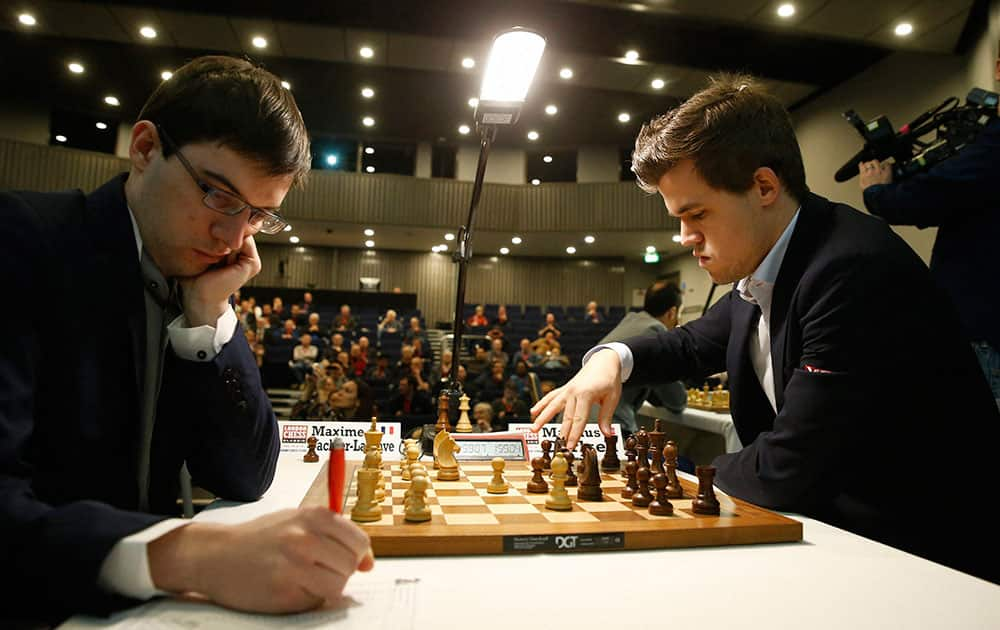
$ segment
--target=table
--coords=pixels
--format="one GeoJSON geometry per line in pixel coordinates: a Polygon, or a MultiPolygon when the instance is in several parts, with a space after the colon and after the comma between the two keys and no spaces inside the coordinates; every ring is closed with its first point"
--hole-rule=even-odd
{"type": "MultiPolygon", "coordinates": [[[[420,579],[415,612],[409,623],[398,618],[391,627],[503,629],[571,623],[573,628],[636,627],[810,629],[861,629],[1000,628],[1000,587],[808,518],[790,515],[804,523],[804,540],[800,543],[646,551],[493,556],[378,559],[373,573],[356,575],[349,585],[398,578],[420,579]]],[[[197,514],[197,520],[234,523],[298,504],[318,470],[316,464],[303,464],[300,455],[282,454],[273,486],[258,503],[222,504],[197,514]]],[[[155,610],[184,610],[185,604],[167,600],[125,611],[108,620],[74,616],[62,629],[147,627],[155,610]]],[[[214,609],[213,621],[196,627],[246,627],[250,619],[254,627],[316,627],[307,616],[274,617],[239,615],[214,609]]],[[[332,617],[330,627],[357,627],[365,619],[332,617]]]]}

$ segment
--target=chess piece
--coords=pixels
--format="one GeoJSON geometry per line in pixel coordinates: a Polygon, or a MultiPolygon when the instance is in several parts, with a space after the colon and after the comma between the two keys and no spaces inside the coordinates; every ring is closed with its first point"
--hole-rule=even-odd
{"type": "Polygon", "coordinates": [[[578,487],[578,479],[573,464],[575,460],[574,454],[565,447],[560,451],[566,460],[569,467],[567,475],[567,479],[565,483],[566,487],[578,487]]]}
{"type": "Polygon", "coordinates": [[[548,440],[542,440],[541,445],[542,453],[542,457],[544,461],[544,465],[543,470],[551,470],[551,460],[550,451],[552,447],[552,442],[548,440]]]}
{"type": "Polygon", "coordinates": [[[357,489],[358,487],[357,501],[351,513],[351,519],[357,522],[370,522],[382,520],[382,510],[375,496],[378,478],[382,475],[380,470],[366,469],[362,468],[358,472],[357,489]]]}
{"type": "Polygon", "coordinates": [[[366,455],[362,467],[365,470],[375,471],[377,474],[374,495],[375,500],[380,503],[385,499],[385,484],[383,472],[381,468],[381,452],[377,446],[372,445],[367,448],[366,455]]]}
{"type": "Polygon", "coordinates": [[[684,496],[682,487],[677,477],[676,471],[678,460],[678,451],[676,443],[672,440],[668,440],[663,449],[663,453],[665,468],[665,473],[667,477],[666,497],[680,499],[684,496]]]}
{"type": "Polygon", "coordinates": [[[494,457],[491,463],[493,470],[493,476],[487,487],[487,492],[491,494],[506,494],[509,489],[509,485],[503,476],[503,472],[505,467],[505,460],[501,457],[494,457]]]}
{"type": "Polygon", "coordinates": [[[635,433],[636,441],[636,446],[637,460],[640,468],[649,467],[648,452],[650,443],[648,433],[643,429],[641,429],[635,433]]]}
{"type": "Polygon", "coordinates": [[[438,432],[445,431],[450,432],[454,428],[450,425],[448,416],[449,412],[449,399],[448,390],[444,389],[440,394],[438,402],[438,419],[435,428],[438,432]]]}
{"type": "Polygon", "coordinates": [[[673,514],[673,507],[666,495],[667,477],[665,473],[657,473],[653,478],[653,484],[656,490],[655,498],[649,505],[649,510],[650,514],[660,516],[668,516],[673,514]]]}
{"type": "Polygon", "coordinates": [[[435,438],[435,447],[439,469],[437,477],[437,481],[456,481],[460,479],[458,462],[455,458],[454,453],[460,452],[461,448],[447,431],[440,431],[435,438]]]}
{"type": "Polygon", "coordinates": [[[621,463],[617,453],[618,435],[604,436],[606,448],[605,454],[601,461],[601,470],[607,472],[619,472],[621,468],[621,463]]]}
{"type": "Polygon", "coordinates": [[[548,491],[548,485],[542,476],[544,461],[542,457],[535,457],[531,462],[533,474],[531,479],[528,483],[526,488],[529,493],[544,493],[548,491]]]}
{"type": "Polygon", "coordinates": [[[426,504],[426,493],[429,486],[429,481],[426,474],[418,474],[412,479],[409,490],[409,500],[405,503],[404,512],[404,520],[411,522],[423,522],[431,519],[431,510],[426,504]]]}
{"type": "Polygon", "coordinates": [[[699,484],[697,497],[692,502],[692,511],[697,514],[708,515],[720,515],[720,504],[715,496],[713,484],[716,471],[715,466],[696,466],[695,472],[698,478],[699,484]]]}
{"type": "Polygon", "coordinates": [[[665,472],[662,457],[662,450],[664,446],[665,433],[662,430],[662,419],[654,419],[654,429],[648,433],[650,444],[651,461],[650,466],[652,475],[665,472]]]}
{"type": "Polygon", "coordinates": [[[460,417],[455,430],[460,433],[470,433],[474,431],[468,415],[470,408],[469,403],[470,399],[467,395],[463,393],[459,400],[460,400],[459,408],[460,412],[460,417]]]}
{"type": "MultiPolygon", "coordinates": [[[[552,489],[546,501],[545,508],[558,511],[568,511],[572,509],[572,503],[565,488],[565,481],[567,478],[567,470],[569,466],[561,452],[557,452],[552,461],[553,481],[552,489]]],[[[541,470],[539,470],[539,479],[541,470]]]]}
{"type": "Polygon", "coordinates": [[[637,458],[636,448],[637,444],[636,440],[632,435],[625,440],[625,451],[627,462],[636,462],[637,458]]]}
{"type": "Polygon", "coordinates": [[[420,446],[413,441],[412,441],[407,446],[405,454],[406,462],[406,466],[403,472],[402,479],[408,481],[412,480],[412,476],[416,467],[417,467],[420,455],[420,446]]]}
{"type": "Polygon", "coordinates": [[[314,463],[319,461],[319,457],[316,451],[317,438],[314,435],[307,438],[308,451],[303,455],[303,461],[309,463],[314,463]]]}
{"type": "Polygon", "coordinates": [[[381,460],[383,434],[378,429],[376,425],[376,418],[374,415],[371,420],[371,424],[369,430],[364,433],[366,444],[366,450],[371,447],[376,447],[380,455],[379,459],[381,460]]]}
{"type": "Polygon", "coordinates": [[[589,501],[603,501],[604,497],[602,492],[600,471],[598,466],[597,453],[595,448],[590,445],[584,445],[582,449],[582,460],[580,466],[580,483],[577,495],[578,500],[589,501]]]}
{"type": "Polygon", "coordinates": [[[633,497],[637,488],[637,475],[638,465],[636,461],[630,459],[625,465],[626,484],[621,493],[621,497],[624,499],[628,499],[633,497]]]}
{"type": "Polygon", "coordinates": [[[637,474],[638,484],[637,489],[632,498],[633,507],[647,507],[652,501],[652,497],[649,493],[650,469],[645,467],[638,469],[637,474]]]}

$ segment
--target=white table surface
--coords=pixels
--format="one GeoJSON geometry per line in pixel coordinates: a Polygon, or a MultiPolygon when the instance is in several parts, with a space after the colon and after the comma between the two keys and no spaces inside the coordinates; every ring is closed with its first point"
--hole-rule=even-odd
{"type": "MultiPolygon", "coordinates": [[[[808,518],[789,515],[804,523],[804,541],[796,543],[662,550],[494,556],[379,558],[372,573],[355,575],[348,587],[403,578],[419,578],[417,605],[412,619],[393,624],[393,628],[455,628],[498,629],[550,627],[595,628],[782,628],[843,630],[864,628],[945,629],[1000,628],[1000,587],[808,518]]],[[[155,627],[154,611],[182,611],[191,614],[191,623],[169,627],[357,627],[364,607],[352,611],[353,618],[329,618],[318,625],[313,618],[248,616],[212,608],[199,624],[197,609],[181,602],[162,600],[119,613],[110,619],[73,617],[62,628],[155,627]]],[[[277,509],[297,506],[319,469],[317,464],[304,464],[298,454],[281,455],[274,485],[259,502],[203,510],[198,520],[237,523],[277,509]]]]}
{"type": "Polygon", "coordinates": [[[686,408],[680,415],[662,407],[656,407],[645,401],[636,414],[643,416],[662,419],[685,426],[721,435],[725,442],[726,453],[736,452],[742,449],[742,445],[737,433],[730,414],[690,408],[686,408]]]}

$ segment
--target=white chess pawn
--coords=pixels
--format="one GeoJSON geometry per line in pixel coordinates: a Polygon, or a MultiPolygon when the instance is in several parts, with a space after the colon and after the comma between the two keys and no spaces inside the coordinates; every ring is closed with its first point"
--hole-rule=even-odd
{"type": "Polygon", "coordinates": [[[505,465],[505,460],[499,456],[492,459],[493,476],[487,487],[487,492],[491,494],[506,494],[509,489],[509,485],[503,476],[505,465]]]}

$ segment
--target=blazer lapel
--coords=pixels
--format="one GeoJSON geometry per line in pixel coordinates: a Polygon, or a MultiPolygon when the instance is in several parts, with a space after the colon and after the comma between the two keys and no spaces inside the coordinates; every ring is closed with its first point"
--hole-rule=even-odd
{"type": "Polygon", "coordinates": [[[741,441],[745,446],[750,444],[761,431],[769,430],[773,422],[774,414],[754,370],[750,357],[750,331],[757,326],[759,309],[738,296],[733,296],[731,334],[727,350],[727,366],[729,373],[730,407],[736,429],[741,441]]]}

